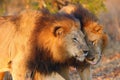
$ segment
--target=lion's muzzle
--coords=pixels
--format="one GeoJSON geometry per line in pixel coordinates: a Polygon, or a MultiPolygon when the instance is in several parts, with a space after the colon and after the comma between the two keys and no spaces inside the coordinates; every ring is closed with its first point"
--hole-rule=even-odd
{"type": "Polygon", "coordinates": [[[88,55],[88,51],[82,51],[81,53],[83,54],[78,54],[74,57],[78,60],[81,61],[81,62],[85,60],[86,56],[88,55]]]}
{"type": "Polygon", "coordinates": [[[98,64],[100,61],[102,56],[101,52],[98,52],[98,54],[94,56],[89,56],[91,57],[87,56],[85,59],[85,61],[93,65],[98,64]]]}

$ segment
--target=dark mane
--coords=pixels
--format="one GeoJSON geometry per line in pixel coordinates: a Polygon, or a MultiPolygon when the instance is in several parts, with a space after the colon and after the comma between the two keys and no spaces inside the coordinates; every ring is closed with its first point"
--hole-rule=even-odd
{"type": "Polygon", "coordinates": [[[35,69],[39,72],[45,74],[50,74],[52,72],[56,72],[56,71],[61,69],[61,67],[64,67],[69,65],[67,64],[54,61],[52,55],[51,56],[52,52],[48,49],[45,49],[44,46],[46,45],[38,45],[37,39],[36,39],[39,35],[43,29],[46,29],[53,25],[56,21],[63,20],[67,17],[68,18],[73,19],[73,17],[69,15],[64,15],[57,13],[59,14],[54,14],[44,13],[44,16],[41,16],[36,19],[35,28],[32,34],[31,39],[32,37],[31,41],[32,39],[31,44],[32,44],[31,49],[31,58],[28,62],[28,66],[30,70],[34,70],[35,69]]]}
{"type": "Polygon", "coordinates": [[[85,8],[80,4],[78,4],[76,9],[72,14],[81,21],[82,25],[87,24],[85,23],[92,21],[90,22],[94,22],[98,21],[97,17],[95,15],[85,8]]]}

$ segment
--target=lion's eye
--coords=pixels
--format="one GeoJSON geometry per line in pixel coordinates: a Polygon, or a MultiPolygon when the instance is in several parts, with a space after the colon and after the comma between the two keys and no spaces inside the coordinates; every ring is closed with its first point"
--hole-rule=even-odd
{"type": "Polygon", "coordinates": [[[91,41],[91,44],[94,45],[95,45],[95,41],[91,41]]]}
{"type": "Polygon", "coordinates": [[[77,38],[73,38],[74,43],[75,42],[79,42],[77,38]]]}

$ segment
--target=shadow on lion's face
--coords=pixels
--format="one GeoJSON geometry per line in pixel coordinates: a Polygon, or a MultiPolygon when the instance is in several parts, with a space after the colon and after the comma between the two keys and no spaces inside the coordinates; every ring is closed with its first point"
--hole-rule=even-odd
{"type": "Polygon", "coordinates": [[[102,28],[99,24],[93,23],[89,25],[89,30],[88,28],[84,28],[86,29],[87,36],[88,35],[86,40],[88,41],[86,41],[89,46],[90,49],[89,53],[91,54],[87,55],[87,60],[86,58],[87,62],[89,62],[91,64],[96,64],[100,61],[102,54],[104,43],[104,37],[102,36],[104,36],[102,28]]]}
{"type": "MultiPolygon", "coordinates": [[[[101,49],[102,45],[100,44],[102,44],[101,40],[99,40],[94,44],[93,42],[89,41],[88,42],[89,47],[90,49],[89,53],[86,57],[86,61],[91,64],[96,64],[101,60],[102,52],[102,47],[101,49]]],[[[94,40],[94,42],[95,42],[95,41],[94,40]]]]}

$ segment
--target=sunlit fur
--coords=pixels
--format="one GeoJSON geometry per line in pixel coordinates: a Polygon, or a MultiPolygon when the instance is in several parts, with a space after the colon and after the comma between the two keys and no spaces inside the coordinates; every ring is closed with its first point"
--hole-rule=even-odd
{"type": "Polygon", "coordinates": [[[68,58],[77,57],[82,61],[86,58],[85,57],[83,51],[87,51],[88,49],[84,39],[84,35],[80,30],[81,27],[79,21],[73,17],[69,15],[53,14],[51,14],[46,10],[37,11],[27,10],[16,16],[5,17],[1,17],[0,20],[0,68],[0,72],[3,71],[10,71],[14,80],[23,80],[26,78],[26,74],[30,72],[35,71],[39,72],[40,76],[43,77],[42,75],[48,75],[53,72],[59,71],[66,66],[68,66],[69,65],[65,63],[70,59],[68,58]],[[73,40],[77,40],[77,42],[75,41],[73,40]]]}

